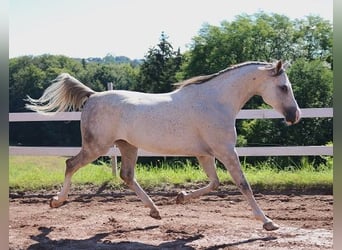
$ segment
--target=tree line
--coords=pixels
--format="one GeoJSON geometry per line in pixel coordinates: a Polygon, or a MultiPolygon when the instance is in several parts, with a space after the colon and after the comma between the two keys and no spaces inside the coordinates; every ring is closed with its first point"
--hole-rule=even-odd
{"type": "MultiPolygon", "coordinates": [[[[168,37],[163,31],[158,43],[149,49],[142,60],[131,60],[126,57],[116,57],[109,54],[103,58],[74,59],[63,56],[46,55],[36,56],[24,56],[10,59],[9,68],[9,103],[10,112],[25,112],[25,99],[27,95],[37,99],[56,76],[63,72],[69,73],[96,91],[104,91],[108,82],[114,82],[114,89],[122,89],[155,93],[167,92],[174,90],[173,83],[198,75],[211,74],[234,64],[246,61],[271,61],[277,59],[290,62],[291,66],[287,71],[297,102],[301,108],[326,107],[332,107],[333,89],[332,24],[318,16],[311,15],[301,19],[291,20],[283,15],[259,12],[252,15],[238,15],[232,22],[224,21],[218,26],[204,24],[196,36],[192,38],[189,49],[182,53],[168,41],[168,37]]],[[[324,145],[333,141],[333,127],[332,118],[311,118],[302,120],[298,125],[287,127],[280,119],[268,120],[237,120],[238,146],[293,145],[324,145]]],[[[10,145],[55,146],[81,146],[81,141],[78,122],[71,122],[67,124],[64,122],[10,123],[10,145]]],[[[260,97],[255,96],[243,108],[262,108],[266,106],[260,97]]]]}

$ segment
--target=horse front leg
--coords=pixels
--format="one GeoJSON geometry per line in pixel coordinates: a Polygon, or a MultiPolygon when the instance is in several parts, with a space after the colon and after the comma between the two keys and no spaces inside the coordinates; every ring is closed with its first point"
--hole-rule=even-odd
{"type": "Polygon", "coordinates": [[[150,208],[150,216],[155,219],[161,219],[161,217],[158,209],[152,200],[145,192],[138,183],[135,178],[134,168],[137,160],[137,153],[138,149],[134,146],[124,141],[120,141],[116,142],[117,147],[118,146],[121,153],[121,165],[120,176],[131,190],[133,190],[139,198],[140,198],[144,205],[150,208]]]}
{"type": "Polygon", "coordinates": [[[253,193],[249,184],[245,177],[244,173],[242,171],[238,156],[235,149],[235,146],[232,145],[227,148],[225,153],[217,155],[217,159],[221,161],[229,172],[233,180],[241,192],[246,198],[248,202],[252,209],[252,211],[256,219],[263,221],[263,228],[268,231],[276,230],[280,227],[273,222],[270,218],[266,217],[264,213],[257,203],[254,197],[253,193]]]}
{"type": "Polygon", "coordinates": [[[219,184],[219,180],[216,172],[215,165],[215,158],[211,156],[198,156],[197,158],[200,164],[208,177],[210,181],[210,183],[206,186],[202,188],[193,191],[189,193],[182,191],[178,194],[176,199],[176,203],[184,203],[191,199],[196,198],[197,198],[214,190],[218,188],[219,184]]]}

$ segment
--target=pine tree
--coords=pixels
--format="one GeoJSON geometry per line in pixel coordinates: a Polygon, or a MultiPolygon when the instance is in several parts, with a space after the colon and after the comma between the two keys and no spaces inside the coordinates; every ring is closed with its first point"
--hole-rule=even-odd
{"type": "Polygon", "coordinates": [[[159,93],[168,92],[172,90],[173,88],[172,84],[176,82],[176,72],[180,69],[181,61],[181,57],[180,50],[174,51],[172,44],[168,41],[168,37],[163,31],[161,34],[160,41],[157,45],[149,49],[149,50],[140,69],[139,78],[138,76],[139,82],[136,90],[141,91],[153,93],[159,93]]]}

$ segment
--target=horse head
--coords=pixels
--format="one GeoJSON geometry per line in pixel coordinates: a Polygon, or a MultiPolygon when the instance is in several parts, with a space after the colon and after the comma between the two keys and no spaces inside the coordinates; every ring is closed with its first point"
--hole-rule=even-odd
{"type": "Polygon", "coordinates": [[[259,93],[262,97],[265,102],[270,105],[279,112],[284,115],[286,123],[290,125],[297,123],[300,119],[301,112],[299,107],[295,99],[292,88],[291,84],[285,71],[286,65],[285,63],[284,65],[280,59],[277,63],[271,65],[263,66],[257,68],[262,71],[263,75],[263,80],[259,89],[259,93]]]}

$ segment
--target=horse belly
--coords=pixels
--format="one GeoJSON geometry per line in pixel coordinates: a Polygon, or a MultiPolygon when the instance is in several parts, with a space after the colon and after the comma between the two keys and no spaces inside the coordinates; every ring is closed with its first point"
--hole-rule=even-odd
{"type": "Polygon", "coordinates": [[[127,141],[137,147],[148,151],[162,154],[185,155],[194,155],[203,154],[207,151],[205,146],[198,135],[196,126],[191,126],[184,121],[169,116],[165,117],[161,116],[156,119],[152,117],[141,119],[137,118],[131,125],[129,131],[127,131],[127,141]]]}

